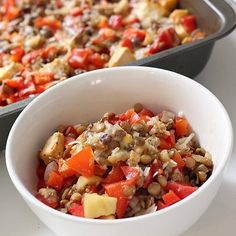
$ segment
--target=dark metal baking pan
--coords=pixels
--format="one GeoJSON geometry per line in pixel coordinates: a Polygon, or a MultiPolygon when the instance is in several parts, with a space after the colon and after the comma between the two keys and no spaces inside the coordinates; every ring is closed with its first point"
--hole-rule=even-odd
{"type": "MultiPolygon", "coordinates": [[[[204,68],[209,58],[216,41],[230,33],[235,28],[236,22],[236,15],[231,4],[227,1],[223,0],[181,0],[181,7],[189,9],[197,18],[199,27],[205,31],[208,35],[205,39],[184,45],[161,52],[154,55],[134,62],[128,65],[132,66],[132,65],[156,67],[171,70],[193,78],[204,68]]],[[[0,150],[4,149],[7,137],[10,129],[17,117],[24,108],[33,98],[29,98],[11,105],[9,105],[0,109],[0,150]]],[[[24,142],[24,137],[22,137],[22,142],[24,142]]]]}

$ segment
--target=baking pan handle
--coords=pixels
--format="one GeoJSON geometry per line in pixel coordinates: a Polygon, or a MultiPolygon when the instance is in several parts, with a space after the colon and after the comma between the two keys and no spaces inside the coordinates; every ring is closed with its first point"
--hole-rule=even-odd
{"type": "Polygon", "coordinates": [[[221,30],[217,33],[216,38],[220,39],[232,32],[235,29],[236,25],[236,3],[231,0],[207,0],[212,6],[216,11],[223,21],[225,23],[221,30]]]}

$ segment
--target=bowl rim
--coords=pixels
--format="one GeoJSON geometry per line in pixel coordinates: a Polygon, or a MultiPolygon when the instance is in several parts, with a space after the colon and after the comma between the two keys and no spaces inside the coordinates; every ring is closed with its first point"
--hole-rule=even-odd
{"type": "Polygon", "coordinates": [[[127,223],[135,221],[147,220],[150,218],[165,214],[174,210],[179,207],[186,204],[206,190],[211,183],[213,183],[218,176],[223,170],[232,152],[233,144],[233,131],[231,121],[227,112],[224,106],[214,94],[201,84],[185,76],[171,71],[157,68],[134,66],[120,66],[122,67],[108,68],[97,70],[74,76],[68,80],[58,84],[41,94],[30,103],[22,112],[18,117],[11,129],[7,140],[6,149],[6,164],[9,175],[14,185],[25,201],[45,212],[53,216],[61,218],[65,220],[90,224],[116,224],[127,223]],[[38,200],[23,184],[15,173],[12,160],[14,149],[11,144],[14,139],[14,134],[26,114],[45,97],[57,89],[75,81],[75,80],[84,79],[88,76],[96,75],[106,73],[115,73],[121,71],[127,72],[134,71],[144,71],[156,73],[156,74],[161,73],[172,75],[172,79],[178,79],[189,83],[211,96],[215,101],[217,105],[222,112],[227,122],[225,123],[228,134],[229,135],[224,157],[219,164],[217,168],[206,182],[196,191],[184,199],[164,209],[147,214],[128,218],[104,220],[100,219],[94,219],[78,217],[63,213],[55,209],[49,207],[38,200]]]}

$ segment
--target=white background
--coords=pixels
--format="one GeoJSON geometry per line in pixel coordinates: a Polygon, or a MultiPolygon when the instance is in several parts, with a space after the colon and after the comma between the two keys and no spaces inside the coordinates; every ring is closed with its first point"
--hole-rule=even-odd
{"type": "MultiPolygon", "coordinates": [[[[228,111],[231,118],[234,130],[236,130],[236,30],[232,34],[224,39],[217,42],[210,60],[203,72],[195,79],[213,92],[222,102],[228,111]]],[[[4,154],[3,151],[0,155],[0,236],[55,236],[48,228],[39,221],[29,209],[13,186],[6,170],[4,154]]],[[[199,236],[206,235],[211,236],[236,235],[236,155],[235,157],[236,151],[234,148],[231,159],[225,172],[224,181],[215,199],[208,210],[206,212],[195,225],[186,232],[183,236],[199,236]]]]}

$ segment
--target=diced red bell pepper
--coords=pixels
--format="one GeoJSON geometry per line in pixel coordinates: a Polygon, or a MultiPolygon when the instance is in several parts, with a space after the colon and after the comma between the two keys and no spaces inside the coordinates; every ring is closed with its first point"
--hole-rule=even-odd
{"type": "Polygon", "coordinates": [[[168,190],[172,190],[176,194],[182,199],[188,196],[194,192],[198,189],[198,187],[194,187],[180,184],[173,181],[169,181],[171,182],[168,182],[167,187],[168,190]]]}
{"type": "Polygon", "coordinates": [[[58,52],[58,48],[54,46],[50,46],[42,50],[42,56],[44,59],[48,59],[50,56],[51,55],[56,54],[58,52]]]}
{"type": "Polygon", "coordinates": [[[146,116],[153,117],[154,115],[155,114],[151,111],[145,108],[144,108],[141,110],[142,111],[138,113],[140,117],[141,116],[146,116]]]}
{"type": "Polygon", "coordinates": [[[70,168],[68,166],[65,160],[61,159],[59,159],[58,164],[58,171],[63,178],[67,178],[72,176],[76,174],[76,172],[70,168]]]}
{"type": "Polygon", "coordinates": [[[161,137],[159,138],[160,142],[160,149],[163,149],[161,150],[166,149],[171,149],[172,146],[170,142],[168,142],[165,138],[161,137]]]}
{"type": "Polygon", "coordinates": [[[54,171],[52,171],[49,176],[47,183],[48,186],[53,188],[57,190],[58,191],[60,191],[63,186],[64,182],[64,178],[61,175],[54,171]]]}
{"type": "Polygon", "coordinates": [[[5,15],[7,20],[10,21],[16,18],[20,15],[20,10],[16,5],[16,1],[14,0],[5,0],[4,7],[6,15],[5,13],[5,15]]]}
{"type": "Polygon", "coordinates": [[[126,166],[122,166],[121,169],[123,172],[126,178],[129,182],[130,185],[135,185],[137,183],[139,176],[140,172],[139,174],[139,170],[133,167],[126,166]]]}
{"type": "Polygon", "coordinates": [[[24,52],[25,53],[23,48],[22,47],[18,47],[16,48],[12,50],[11,49],[12,60],[15,62],[20,62],[23,56],[24,56],[24,52]]]}
{"type": "Polygon", "coordinates": [[[112,15],[109,20],[109,25],[112,29],[117,30],[122,28],[123,24],[122,20],[122,16],[120,15],[112,15]]]}
{"type": "Polygon", "coordinates": [[[32,82],[34,81],[28,80],[24,80],[24,89],[22,89],[19,91],[19,95],[20,99],[21,97],[25,98],[30,95],[33,94],[37,93],[36,92],[36,88],[34,83],[32,82]]]}
{"type": "Polygon", "coordinates": [[[92,54],[92,53],[91,49],[86,48],[84,49],[74,49],[73,48],[72,53],[68,59],[68,63],[71,67],[75,69],[79,68],[82,69],[86,69],[88,66],[90,62],[90,58],[92,54]]]}
{"type": "Polygon", "coordinates": [[[104,184],[109,184],[113,183],[118,182],[124,179],[124,175],[125,176],[120,166],[113,166],[112,170],[111,170],[107,176],[103,181],[104,184]]]}
{"type": "Polygon", "coordinates": [[[104,61],[99,53],[95,53],[91,55],[90,60],[91,64],[93,65],[98,69],[103,68],[105,64],[105,61],[104,61]]]}
{"type": "Polygon", "coordinates": [[[52,30],[57,30],[61,28],[61,22],[55,18],[51,16],[47,16],[45,17],[38,17],[35,21],[35,25],[37,28],[46,27],[50,28],[52,30]]]}
{"type": "Polygon", "coordinates": [[[125,30],[123,34],[123,38],[127,38],[131,40],[133,42],[140,42],[140,43],[144,41],[146,34],[147,33],[143,30],[138,29],[134,28],[129,28],[125,30]]]}
{"type": "Polygon", "coordinates": [[[122,47],[126,47],[130,49],[131,50],[133,50],[133,44],[131,40],[127,38],[125,38],[121,40],[120,44],[122,47]]]}
{"type": "Polygon", "coordinates": [[[41,195],[39,194],[37,194],[36,197],[37,199],[46,205],[52,208],[56,208],[58,205],[58,201],[52,201],[51,199],[47,199],[41,195]]]}
{"type": "Polygon", "coordinates": [[[163,50],[171,48],[175,45],[176,41],[176,32],[173,27],[168,27],[170,28],[161,29],[158,33],[158,37],[151,46],[149,50],[150,53],[153,54],[163,50]]]}
{"type": "Polygon", "coordinates": [[[196,17],[192,15],[188,15],[181,18],[181,23],[186,31],[186,32],[190,33],[197,29],[197,24],[196,17]]]}
{"type": "Polygon", "coordinates": [[[42,85],[49,82],[53,81],[54,77],[54,74],[50,72],[38,72],[34,73],[34,81],[36,85],[42,85]]]}
{"type": "Polygon", "coordinates": [[[171,159],[174,160],[177,164],[177,168],[181,168],[185,166],[185,162],[184,161],[179,153],[180,152],[175,151],[174,154],[171,159]]]}
{"type": "Polygon", "coordinates": [[[166,205],[168,206],[173,204],[181,200],[171,189],[170,191],[162,196],[162,198],[165,204],[166,205]]]}
{"type": "Polygon", "coordinates": [[[117,218],[123,218],[124,215],[127,209],[129,201],[129,199],[125,197],[119,197],[117,200],[117,207],[116,212],[117,218]]]}
{"type": "Polygon", "coordinates": [[[92,148],[89,146],[88,146],[81,151],[70,158],[66,161],[68,167],[72,169],[78,173],[84,176],[89,176],[87,177],[94,175],[94,170],[95,166],[94,161],[94,156],[92,148]]]}
{"type": "Polygon", "coordinates": [[[143,188],[147,188],[149,184],[153,181],[153,177],[156,171],[157,172],[162,166],[162,164],[160,160],[156,160],[158,161],[154,161],[150,168],[149,172],[146,178],[145,177],[143,188]]]}
{"type": "Polygon", "coordinates": [[[175,120],[175,125],[176,133],[177,137],[181,137],[186,136],[189,132],[189,124],[187,120],[185,118],[181,117],[176,117],[175,120]]]}
{"type": "Polygon", "coordinates": [[[165,205],[160,199],[157,203],[157,209],[159,210],[163,209],[167,207],[167,205],[165,205]]]}
{"type": "Polygon", "coordinates": [[[4,80],[4,84],[5,82],[9,87],[13,88],[22,89],[24,88],[24,81],[23,77],[15,77],[13,78],[8,80],[4,80]]]}
{"type": "Polygon", "coordinates": [[[70,214],[76,216],[80,217],[84,217],[84,208],[82,204],[76,203],[72,203],[69,208],[68,210],[70,214]]]}
{"type": "Polygon", "coordinates": [[[122,181],[121,181],[109,184],[105,184],[104,186],[105,190],[109,196],[118,198],[121,197],[126,197],[126,195],[124,193],[125,188],[129,185],[130,185],[129,181],[125,180],[124,180],[122,181]]]}

